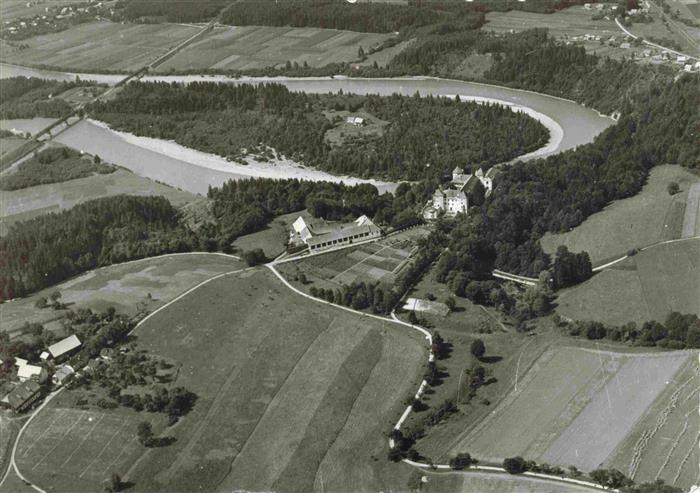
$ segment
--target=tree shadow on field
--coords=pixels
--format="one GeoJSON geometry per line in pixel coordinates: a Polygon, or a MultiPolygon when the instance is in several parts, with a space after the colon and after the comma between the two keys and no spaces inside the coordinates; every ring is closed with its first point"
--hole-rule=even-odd
{"type": "Polygon", "coordinates": [[[480,362],[488,364],[493,364],[498,362],[504,359],[500,356],[484,356],[478,360],[480,361],[480,362]]]}

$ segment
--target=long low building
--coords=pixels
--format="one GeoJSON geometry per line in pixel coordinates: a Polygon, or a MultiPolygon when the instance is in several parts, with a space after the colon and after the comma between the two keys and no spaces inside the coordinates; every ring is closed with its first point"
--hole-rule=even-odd
{"type": "Polygon", "coordinates": [[[381,229],[372,222],[367,216],[363,215],[351,223],[339,224],[329,224],[320,220],[311,221],[300,216],[293,224],[290,233],[290,242],[291,246],[307,245],[310,251],[314,252],[381,237],[382,233],[381,229]]]}

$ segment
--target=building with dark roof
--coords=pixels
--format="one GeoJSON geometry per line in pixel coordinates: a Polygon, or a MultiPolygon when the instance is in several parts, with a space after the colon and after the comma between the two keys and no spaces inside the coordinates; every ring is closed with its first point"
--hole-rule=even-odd
{"type": "Polygon", "coordinates": [[[311,221],[300,216],[293,224],[290,234],[290,244],[295,245],[306,244],[311,252],[315,252],[382,237],[382,230],[372,222],[367,216],[363,215],[351,223],[336,225],[326,223],[322,221],[311,221]]]}
{"type": "Polygon", "coordinates": [[[18,385],[8,394],[1,401],[4,405],[9,407],[16,412],[22,412],[29,408],[41,395],[41,387],[35,380],[28,380],[18,385]]]}

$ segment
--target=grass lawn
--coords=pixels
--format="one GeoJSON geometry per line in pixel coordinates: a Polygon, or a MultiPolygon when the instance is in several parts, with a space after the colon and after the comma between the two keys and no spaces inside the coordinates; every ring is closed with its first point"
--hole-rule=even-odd
{"type": "Polygon", "coordinates": [[[12,223],[30,219],[39,215],[64,210],[86,201],[98,198],[121,194],[138,195],[162,195],[177,207],[197,199],[195,195],[167,186],[137,175],[121,168],[110,174],[104,175],[95,175],[59,183],[54,183],[0,193],[0,234],[4,234],[12,223]]]}
{"type": "Polygon", "coordinates": [[[595,320],[614,325],[622,325],[630,320],[640,323],[650,320],[664,321],[671,311],[700,314],[700,240],[690,239],[682,242],[656,246],[644,251],[597,274],[591,279],[581,284],[559,292],[557,312],[566,317],[579,320],[595,320]]]}
{"type": "Polygon", "coordinates": [[[465,437],[459,448],[485,460],[500,462],[503,458],[518,455],[541,462],[566,466],[573,464],[585,471],[590,471],[606,461],[634,427],[638,420],[666,388],[666,384],[691,356],[688,352],[640,354],[599,351],[581,348],[560,347],[545,352],[522,378],[517,388],[492,410],[491,414],[465,437]]]}
{"type": "Polygon", "coordinates": [[[548,253],[554,253],[559,245],[565,245],[572,251],[588,251],[594,266],[599,265],[625,254],[630,248],[639,248],[664,240],[680,238],[687,198],[691,185],[700,181],[700,177],[677,165],[662,165],[652,169],[647,182],[639,194],[629,198],[615,201],[603,210],[591,216],[570,232],[559,234],[546,234],[541,240],[542,247],[548,253]],[[672,196],[668,194],[667,187],[670,182],[678,182],[681,192],[672,196]]]}
{"type": "Polygon", "coordinates": [[[4,42],[0,44],[0,55],[5,62],[26,65],[45,65],[74,70],[112,70],[131,71],[146,65],[182,41],[196,33],[199,27],[181,24],[125,24],[106,22],[93,22],[75,26],[65,31],[33,37],[19,42],[29,47],[21,50],[4,42]]]}
{"type": "Polygon", "coordinates": [[[289,234],[292,224],[299,216],[310,217],[306,211],[302,211],[279,216],[274,219],[266,228],[260,231],[237,238],[232,245],[239,251],[251,250],[257,248],[262,248],[268,258],[275,258],[286,250],[286,246],[289,240],[289,234]]]}
{"type": "Polygon", "coordinates": [[[661,477],[668,484],[672,484],[688,490],[692,484],[697,484],[700,473],[698,466],[700,459],[697,446],[700,432],[700,423],[697,418],[699,394],[700,390],[698,378],[700,371],[697,358],[689,358],[660,396],[642,417],[633,430],[620,445],[608,462],[638,482],[651,482],[657,477],[661,477]]]}
{"type": "Polygon", "coordinates": [[[390,34],[362,33],[329,29],[256,26],[243,26],[239,27],[217,27],[198,41],[192,44],[159,67],[160,71],[204,69],[241,70],[283,65],[288,61],[302,65],[306,63],[312,67],[318,67],[337,62],[350,62],[358,59],[358,51],[361,45],[366,53],[372,47],[395,35],[390,34]]]}
{"type": "Polygon", "coordinates": [[[19,137],[8,137],[10,136],[0,138],[0,155],[5,155],[20,147],[27,142],[27,140],[19,137]]]}
{"type": "Polygon", "coordinates": [[[403,401],[418,387],[427,350],[418,334],[308,300],[288,290],[263,267],[215,280],[148,320],[136,333],[139,346],[183,364],[175,385],[183,385],[200,396],[193,411],[173,430],[178,442],[143,458],[128,474],[139,490],[205,491],[247,489],[309,492],[322,486],[325,491],[341,491],[351,485],[354,491],[373,491],[404,488],[407,469],[387,461],[387,434],[403,410],[403,401]]]}
{"type": "Polygon", "coordinates": [[[333,110],[324,112],[326,118],[332,122],[338,120],[335,127],[327,131],[323,139],[331,145],[341,145],[348,140],[352,138],[363,137],[381,137],[384,131],[383,128],[390,122],[379,119],[369,113],[362,111],[354,112],[333,110]],[[364,126],[358,126],[346,122],[346,117],[360,117],[364,119],[364,126]]]}
{"type": "Polygon", "coordinates": [[[114,306],[118,312],[133,315],[142,307],[151,312],[200,282],[220,273],[239,269],[243,266],[233,258],[210,254],[197,254],[195,255],[182,255],[144,260],[125,264],[110,266],[87,273],[28,297],[7,303],[0,304],[0,318],[2,322],[2,330],[14,333],[26,322],[36,322],[43,323],[62,318],[65,312],[49,309],[37,309],[34,305],[38,297],[48,297],[53,291],[59,291],[62,295],[62,300],[72,308],[88,307],[95,310],[103,310],[110,306],[114,306]]]}
{"type": "Polygon", "coordinates": [[[145,412],[139,413],[122,407],[111,410],[95,409],[81,409],[51,402],[31,423],[24,432],[19,443],[15,457],[18,468],[27,479],[47,491],[58,492],[92,492],[100,490],[100,485],[114,472],[122,475],[133,462],[147,450],[138,442],[136,431],[138,422],[150,421],[157,435],[165,426],[165,415],[145,412]]]}
{"type": "Polygon", "coordinates": [[[2,484],[3,490],[14,493],[35,493],[35,490],[24,482],[11,470],[8,475],[6,479],[2,484]]]}

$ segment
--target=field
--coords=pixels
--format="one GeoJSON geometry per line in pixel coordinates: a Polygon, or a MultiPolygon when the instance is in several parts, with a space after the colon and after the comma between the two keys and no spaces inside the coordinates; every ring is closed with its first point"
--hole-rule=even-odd
{"type": "Polygon", "coordinates": [[[196,196],[188,192],[181,191],[139,176],[123,169],[119,169],[113,173],[106,175],[96,175],[64,182],[35,186],[24,189],[9,191],[3,191],[0,195],[0,234],[4,234],[12,223],[30,219],[39,215],[68,209],[80,203],[93,199],[121,194],[138,195],[161,195],[165,197],[176,206],[196,200],[196,196]]]}
{"type": "Polygon", "coordinates": [[[606,463],[637,422],[657,399],[662,399],[667,383],[686,362],[697,357],[688,352],[641,354],[598,351],[589,349],[561,347],[544,353],[522,379],[515,390],[494,409],[491,414],[476,427],[453,448],[453,452],[467,451],[485,460],[499,461],[506,457],[518,455],[538,461],[565,466],[574,465],[584,471],[589,471],[606,463]]]}
{"type": "Polygon", "coordinates": [[[28,140],[18,137],[2,137],[0,140],[0,156],[7,154],[11,152],[24,144],[28,140]]]}
{"type": "Polygon", "coordinates": [[[266,228],[260,231],[237,238],[232,245],[239,251],[251,250],[257,248],[261,248],[268,258],[274,258],[284,252],[289,239],[289,233],[291,228],[291,224],[300,216],[309,217],[308,213],[302,211],[279,216],[269,223],[266,228]]]}
{"type": "Polygon", "coordinates": [[[191,254],[149,259],[102,268],[80,276],[26,298],[0,304],[0,318],[2,322],[2,330],[13,334],[26,322],[38,322],[43,323],[63,317],[64,313],[48,309],[36,309],[34,303],[40,297],[48,297],[50,293],[57,291],[61,293],[63,302],[68,303],[71,309],[86,307],[96,310],[103,310],[112,305],[119,312],[134,316],[141,307],[151,311],[163,305],[178,295],[202,281],[220,273],[239,269],[243,266],[233,258],[211,254],[191,254]]]}
{"type": "MultiPolygon", "coordinates": [[[[175,385],[182,385],[199,394],[195,409],[171,431],[178,442],[143,457],[127,474],[139,491],[202,491],[242,489],[292,491],[340,491],[352,484],[355,491],[403,488],[407,469],[386,461],[387,446],[386,433],[401,413],[404,399],[414,391],[421,377],[426,350],[419,336],[367,318],[309,301],[288,290],[264,268],[220,278],[202,287],[149,319],[136,333],[138,346],[183,364],[175,385]]],[[[70,462],[63,466],[65,474],[79,474],[86,465],[70,462]]],[[[39,485],[50,484],[50,477],[37,469],[32,472],[39,485]]],[[[81,446],[89,449],[95,446],[90,436],[81,446]]]]}
{"type": "Polygon", "coordinates": [[[363,33],[330,29],[306,28],[243,26],[241,27],[217,27],[198,41],[192,44],[159,67],[159,71],[206,69],[231,70],[240,70],[279,66],[283,66],[287,61],[301,65],[305,63],[312,67],[318,67],[337,62],[351,62],[359,59],[358,52],[360,46],[366,51],[394,35],[392,34],[363,33]]]}
{"type": "Polygon", "coordinates": [[[384,132],[384,128],[390,122],[379,119],[368,113],[363,111],[354,112],[333,110],[324,112],[326,118],[333,122],[334,119],[340,119],[336,126],[325,133],[324,140],[332,145],[339,145],[345,142],[347,138],[366,137],[381,137],[384,132]],[[344,120],[349,116],[364,118],[364,126],[358,126],[348,123],[344,120]]]}
{"type": "Polygon", "coordinates": [[[540,242],[546,253],[554,253],[559,245],[565,245],[572,251],[587,251],[594,265],[599,265],[625,254],[632,248],[640,248],[664,240],[680,238],[689,190],[693,184],[700,181],[699,177],[676,165],[662,165],[652,169],[648,181],[640,192],[635,196],[613,202],[603,210],[591,216],[570,232],[559,234],[546,234],[540,242]],[[670,196],[667,191],[668,184],[674,180],[680,185],[680,193],[670,196]]]}
{"type": "Polygon", "coordinates": [[[471,472],[462,474],[448,473],[426,473],[427,483],[420,489],[421,493],[508,493],[585,493],[594,491],[588,488],[561,483],[556,483],[535,478],[505,474],[482,474],[471,472]]]}
{"type": "Polygon", "coordinates": [[[700,387],[700,369],[696,358],[690,358],[665,391],[648,410],[608,462],[638,482],[650,482],[660,477],[668,484],[674,484],[688,489],[689,485],[700,483],[700,459],[697,446],[700,438],[699,422],[697,418],[700,387]]]}
{"type": "Polygon", "coordinates": [[[655,246],[621,262],[597,274],[591,279],[577,286],[561,291],[557,300],[557,312],[566,317],[581,320],[595,320],[614,325],[622,325],[630,320],[640,323],[650,320],[664,321],[670,311],[700,314],[700,240],[691,239],[681,242],[655,246]]]}
{"type": "Polygon", "coordinates": [[[4,62],[28,65],[44,65],[82,71],[97,70],[130,71],[143,67],[175,45],[196,33],[200,29],[196,26],[177,24],[124,24],[105,22],[95,22],[75,26],[68,30],[27,39],[20,42],[30,47],[20,50],[5,43],[0,44],[0,55],[4,62]]]}
{"type": "Polygon", "coordinates": [[[35,418],[22,435],[15,457],[18,468],[26,478],[48,491],[92,492],[114,472],[123,473],[132,462],[142,454],[145,449],[137,440],[136,432],[137,424],[142,421],[156,422],[154,428],[164,420],[163,416],[150,413],[139,413],[121,408],[113,410],[85,410],[67,407],[52,402],[35,418]]]}
{"type": "Polygon", "coordinates": [[[310,283],[322,288],[335,288],[355,282],[378,282],[390,284],[395,280],[396,276],[407,263],[414,249],[415,238],[425,235],[427,231],[423,228],[415,228],[375,242],[312,256],[296,261],[287,263],[280,266],[280,271],[290,278],[295,278],[298,273],[304,273],[310,283]]]}
{"type": "MultiPolygon", "coordinates": [[[[597,20],[592,20],[592,16],[598,12],[594,10],[588,10],[581,6],[574,6],[556,12],[552,14],[541,14],[515,10],[508,12],[491,12],[486,15],[487,22],[481,29],[498,33],[518,32],[534,28],[547,28],[553,37],[566,40],[588,34],[599,36],[604,40],[614,37],[618,43],[626,41],[626,36],[615,23],[613,18],[597,20]]],[[[595,53],[603,57],[620,58],[629,57],[632,52],[640,53],[644,48],[623,49],[603,44],[599,41],[588,41],[578,40],[588,52],[595,53]]]]}

